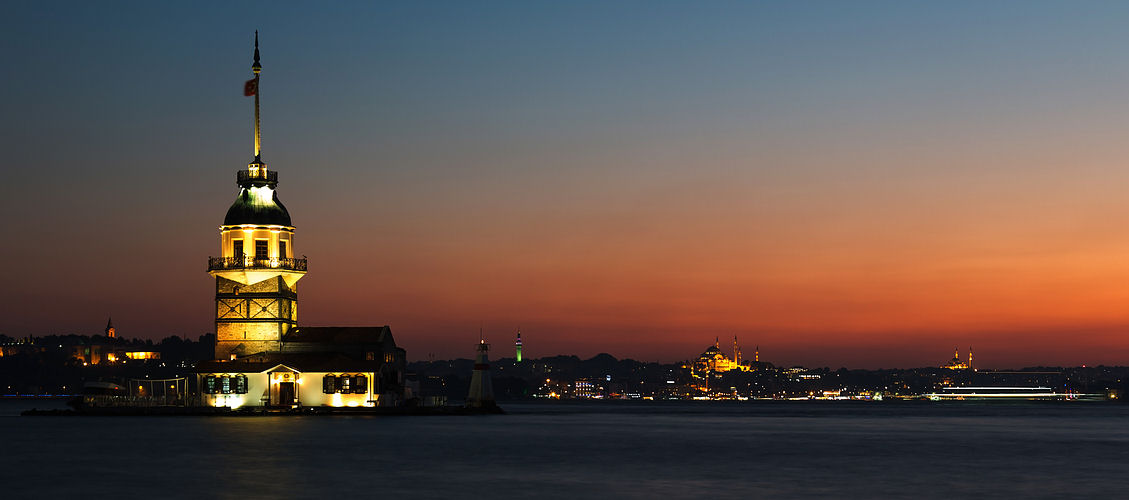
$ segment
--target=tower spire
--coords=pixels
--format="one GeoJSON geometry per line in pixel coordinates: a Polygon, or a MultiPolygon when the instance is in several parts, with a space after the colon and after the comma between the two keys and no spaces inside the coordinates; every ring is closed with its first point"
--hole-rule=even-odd
{"type": "Polygon", "coordinates": [[[260,73],[261,69],[260,61],[260,57],[258,45],[258,32],[256,29],[255,34],[255,40],[254,59],[252,69],[255,74],[260,73]]]}
{"type": "Polygon", "coordinates": [[[255,114],[254,133],[254,162],[261,164],[261,139],[259,87],[261,69],[258,38],[258,30],[255,31],[254,54],[252,69],[254,76],[254,107],[255,114]]]}

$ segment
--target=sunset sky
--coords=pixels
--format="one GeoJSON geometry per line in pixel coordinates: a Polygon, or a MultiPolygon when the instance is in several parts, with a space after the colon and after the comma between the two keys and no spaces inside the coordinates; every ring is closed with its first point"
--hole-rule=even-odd
{"type": "Polygon", "coordinates": [[[482,326],[496,356],[512,356],[513,332],[521,328],[527,357],[604,353],[643,360],[672,361],[694,357],[719,337],[776,364],[862,368],[935,366],[973,345],[978,367],[1129,363],[1129,4],[1121,2],[812,2],[455,2],[294,5],[277,2],[170,6],[156,3],[24,2],[6,4],[0,16],[0,91],[4,286],[0,287],[0,335],[98,334],[111,314],[121,336],[152,338],[213,332],[214,282],[206,272],[206,257],[219,254],[219,223],[238,192],[234,176],[252,157],[252,101],[240,93],[250,71],[253,31],[259,29],[262,51],[263,158],[280,174],[279,193],[297,228],[294,253],[308,255],[310,272],[298,286],[301,325],[389,325],[410,359],[470,357],[482,326]]]}

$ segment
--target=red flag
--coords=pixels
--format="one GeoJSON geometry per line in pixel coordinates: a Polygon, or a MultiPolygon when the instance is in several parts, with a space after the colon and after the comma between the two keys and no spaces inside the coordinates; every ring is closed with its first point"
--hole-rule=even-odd
{"type": "Polygon", "coordinates": [[[246,81],[244,85],[244,96],[252,96],[257,94],[258,81],[257,78],[246,81]]]}

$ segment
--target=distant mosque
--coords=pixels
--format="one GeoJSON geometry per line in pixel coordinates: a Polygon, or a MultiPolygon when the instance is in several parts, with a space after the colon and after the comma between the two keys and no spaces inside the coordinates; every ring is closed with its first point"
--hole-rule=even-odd
{"type": "Polygon", "coordinates": [[[743,360],[741,349],[736,336],[734,336],[733,345],[733,357],[729,359],[720,347],[719,338],[715,338],[715,344],[707,348],[692,364],[692,373],[699,378],[711,373],[723,373],[735,370],[743,372],[755,371],[771,367],[770,363],[763,363],[759,361],[759,345],[755,348],[753,360],[743,360]]]}
{"type": "Polygon", "coordinates": [[[298,325],[296,284],[307,272],[307,258],[295,258],[294,229],[290,215],[275,191],[279,177],[261,159],[260,106],[260,56],[256,31],[252,79],[244,84],[244,96],[254,96],[254,157],[245,170],[237,171],[238,195],[220,227],[221,256],[209,258],[208,273],[215,278],[215,360],[201,362],[195,367],[203,405],[236,408],[246,406],[293,408],[301,406],[398,406],[410,395],[405,393],[404,374],[406,366],[405,350],[397,346],[388,326],[362,327],[311,327],[298,325]]]}
{"type": "Polygon", "coordinates": [[[969,347],[967,362],[961,361],[958,348],[954,348],[954,356],[946,364],[939,366],[942,368],[954,370],[967,369],[973,369],[973,355],[972,348],[969,347]]]}

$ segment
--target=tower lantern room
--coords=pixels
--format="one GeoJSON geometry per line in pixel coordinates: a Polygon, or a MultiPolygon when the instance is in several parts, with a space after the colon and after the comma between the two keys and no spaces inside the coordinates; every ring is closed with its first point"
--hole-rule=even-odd
{"type": "Polygon", "coordinates": [[[236,177],[239,194],[227,212],[220,230],[220,257],[210,257],[208,271],[216,280],[216,357],[221,360],[259,352],[280,350],[282,336],[296,324],[297,314],[296,282],[306,273],[306,259],[294,257],[294,227],[289,214],[277,195],[278,173],[270,170],[261,157],[260,104],[260,78],[261,68],[256,31],[252,79],[244,83],[244,96],[254,96],[254,157],[245,170],[238,171],[236,177]]]}

